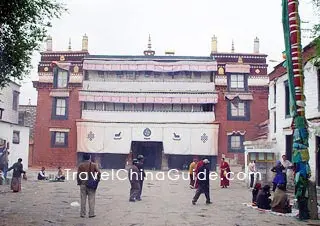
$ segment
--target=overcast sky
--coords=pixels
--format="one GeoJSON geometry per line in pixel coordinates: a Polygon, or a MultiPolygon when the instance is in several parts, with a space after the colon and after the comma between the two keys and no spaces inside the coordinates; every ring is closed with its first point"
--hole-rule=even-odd
{"type": "MultiPolygon", "coordinates": [[[[81,50],[81,44],[82,36],[86,33],[89,39],[89,54],[95,54],[114,55],[121,54],[125,55],[142,54],[147,47],[148,35],[151,35],[153,49],[156,51],[156,55],[163,55],[166,49],[174,49],[176,55],[203,56],[208,56],[210,52],[212,35],[216,35],[218,39],[218,52],[230,52],[232,40],[234,40],[235,52],[253,53],[253,42],[256,35],[260,40],[260,52],[268,55],[271,60],[282,61],[281,54],[284,49],[283,33],[281,19],[281,0],[159,0],[64,0],[69,11],[59,20],[53,21],[53,27],[48,31],[53,39],[53,50],[67,50],[70,37],[73,50],[81,50]]],[[[27,104],[30,98],[32,104],[37,104],[37,92],[32,86],[32,81],[38,78],[36,69],[40,59],[39,53],[35,53],[33,59],[34,70],[23,82],[20,98],[20,104],[27,104]]],[[[302,21],[313,21],[314,17],[311,0],[300,1],[300,12],[302,21]]],[[[310,40],[305,33],[303,40],[303,45],[307,44],[310,40]]],[[[311,28],[311,24],[301,24],[305,28],[311,28]]],[[[270,63],[270,70],[276,63],[270,63]]]]}

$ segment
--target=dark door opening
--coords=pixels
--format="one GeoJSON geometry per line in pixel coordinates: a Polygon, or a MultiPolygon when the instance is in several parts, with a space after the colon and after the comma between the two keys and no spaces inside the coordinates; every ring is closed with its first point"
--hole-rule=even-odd
{"type": "Polygon", "coordinates": [[[138,155],[143,155],[145,159],[144,160],[144,165],[145,169],[157,169],[157,170],[161,169],[162,156],[163,144],[162,142],[156,142],[150,141],[146,142],[140,141],[132,141],[131,146],[132,154],[132,158],[137,158],[138,155]]]}
{"type": "Polygon", "coordinates": [[[320,186],[320,152],[319,154],[320,146],[320,137],[316,136],[316,149],[315,147],[316,151],[315,149],[316,153],[316,174],[317,186],[320,186]]]}
{"type": "Polygon", "coordinates": [[[285,153],[287,158],[291,163],[292,161],[292,156],[293,140],[293,136],[291,135],[286,135],[286,151],[285,153]]]}

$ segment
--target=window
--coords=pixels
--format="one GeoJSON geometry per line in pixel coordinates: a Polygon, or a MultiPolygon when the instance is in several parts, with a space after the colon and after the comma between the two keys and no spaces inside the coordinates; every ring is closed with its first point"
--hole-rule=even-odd
{"type": "Polygon", "coordinates": [[[84,80],[87,80],[85,81],[89,80],[89,73],[86,69],[84,72],[84,80]]]}
{"type": "Polygon", "coordinates": [[[63,70],[56,68],[54,71],[54,88],[66,88],[68,85],[68,71],[64,70],[63,70]]]}
{"type": "Polygon", "coordinates": [[[250,103],[247,101],[242,101],[238,99],[239,100],[233,100],[228,102],[228,116],[227,114],[228,120],[229,120],[250,121],[250,103]]]}
{"type": "Polygon", "coordinates": [[[12,142],[14,144],[19,144],[20,142],[20,131],[13,131],[13,135],[12,142]]]}
{"type": "Polygon", "coordinates": [[[51,147],[68,147],[68,133],[66,132],[51,132],[51,147]]]}
{"type": "Polygon", "coordinates": [[[290,99],[289,88],[288,81],[286,81],[284,82],[285,90],[285,116],[286,118],[290,117],[290,99]]]}
{"type": "Polygon", "coordinates": [[[256,159],[256,153],[249,153],[249,161],[255,161],[256,159]]]}
{"type": "Polygon", "coordinates": [[[0,119],[2,119],[3,115],[3,113],[4,109],[2,108],[0,108],[0,119]]]}
{"type": "Polygon", "coordinates": [[[274,110],[273,114],[274,118],[273,116],[274,123],[273,121],[274,133],[276,133],[276,113],[274,110]]]}
{"type": "Polygon", "coordinates": [[[24,125],[25,119],[25,112],[19,112],[18,117],[18,124],[20,125],[24,125]]]}
{"type": "Polygon", "coordinates": [[[276,82],[274,82],[273,89],[273,94],[274,96],[273,95],[274,99],[274,105],[276,102],[276,82]]]}
{"type": "Polygon", "coordinates": [[[241,90],[246,91],[247,89],[247,85],[246,76],[243,74],[230,74],[232,75],[228,76],[228,89],[231,90],[241,90]]]}
{"type": "Polygon", "coordinates": [[[52,119],[59,119],[64,120],[68,119],[68,99],[66,98],[54,98],[53,100],[52,115],[52,119]]]}
{"type": "Polygon", "coordinates": [[[231,135],[229,136],[228,137],[228,151],[231,152],[244,152],[243,142],[244,140],[244,136],[240,135],[231,135]]]}
{"type": "Polygon", "coordinates": [[[19,92],[15,91],[13,91],[13,96],[12,109],[16,111],[18,110],[19,98],[19,92]]]}

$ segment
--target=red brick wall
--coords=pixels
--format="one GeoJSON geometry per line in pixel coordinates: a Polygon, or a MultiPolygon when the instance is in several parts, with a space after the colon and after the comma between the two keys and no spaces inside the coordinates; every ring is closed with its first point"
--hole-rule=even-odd
{"type": "Polygon", "coordinates": [[[250,103],[250,121],[227,121],[227,101],[224,97],[224,94],[226,87],[215,87],[219,92],[219,97],[218,102],[215,107],[215,111],[216,121],[220,124],[219,128],[218,147],[218,163],[219,163],[223,153],[228,158],[234,158],[234,154],[238,154],[239,163],[244,164],[244,153],[228,153],[228,140],[227,133],[234,131],[246,131],[245,135],[245,140],[251,140],[257,136],[259,131],[258,124],[268,119],[268,88],[253,88],[249,91],[253,93],[253,99],[250,103]]]}
{"type": "Polygon", "coordinates": [[[69,97],[68,120],[51,120],[52,104],[53,98],[49,96],[51,89],[47,88],[38,88],[38,95],[37,112],[35,130],[34,146],[33,163],[34,166],[40,166],[55,167],[60,166],[64,168],[67,167],[76,167],[77,155],[76,156],[77,141],[76,143],[77,135],[76,120],[80,118],[80,103],[78,100],[78,88],[69,88],[71,89],[69,97]],[[70,129],[68,140],[68,148],[51,148],[51,134],[49,130],[51,128],[66,128],[70,129]]]}

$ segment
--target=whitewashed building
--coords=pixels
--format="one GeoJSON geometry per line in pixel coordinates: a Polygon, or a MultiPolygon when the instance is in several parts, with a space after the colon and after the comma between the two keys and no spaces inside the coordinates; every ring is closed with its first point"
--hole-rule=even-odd
{"type": "Polygon", "coordinates": [[[24,167],[26,170],[28,167],[28,160],[29,138],[29,127],[26,127],[18,125],[18,109],[19,103],[20,85],[14,82],[10,82],[8,86],[0,90],[0,147],[2,147],[9,143],[9,166],[16,162],[18,158],[22,158],[24,167]]]}
{"type": "MultiPolygon", "coordinates": [[[[273,148],[277,154],[277,159],[281,159],[281,155],[285,154],[289,160],[292,158],[292,147],[293,139],[291,126],[292,120],[289,110],[289,95],[288,78],[286,70],[281,63],[275,67],[274,71],[269,74],[270,81],[269,86],[269,113],[270,119],[268,140],[273,142],[273,148]]],[[[311,59],[314,55],[314,46],[309,45],[304,48],[303,54],[305,83],[305,88],[304,92],[306,97],[306,117],[309,123],[309,150],[310,158],[309,163],[312,171],[312,175],[311,179],[316,181],[318,186],[320,185],[320,155],[319,151],[320,143],[320,135],[319,131],[320,121],[320,80],[319,67],[314,66],[314,60],[311,59]]]]}

